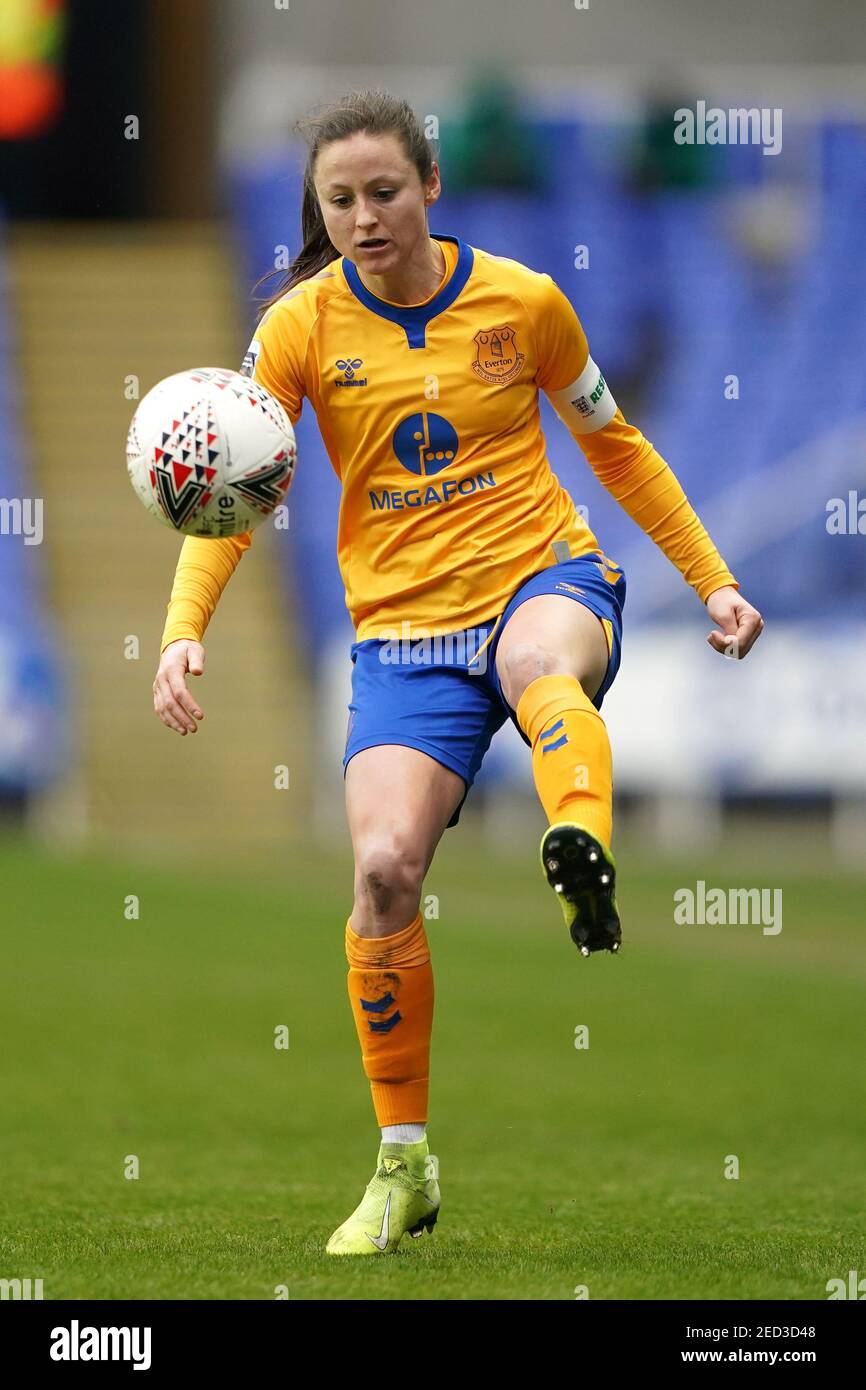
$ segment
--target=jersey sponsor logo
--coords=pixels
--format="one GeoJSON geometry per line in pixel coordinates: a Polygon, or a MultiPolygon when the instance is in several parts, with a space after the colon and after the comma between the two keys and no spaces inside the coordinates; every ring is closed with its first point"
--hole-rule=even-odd
{"type": "Polygon", "coordinates": [[[392,437],[392,448],[401,465],[413,474],[426,476],[437,473],[451,464],[456,458],[459,448],[459,438],[453,425],[446,418],[431,412],[419,412],[404,418],[397,426],[392,437]]]}
{"type": "Polygon", "coordinates": [[[517,350],[515,329],[508,325],[481,331],[475,334],[476,358],[472,363],[472,369],[480,379],[491,383],[504,384],[514,379],[521,370],[525,355],[517,350]]]}
{"type": "Polygon", "coordinates": [[[336,360],[334,366],[344,375],[334,379],[334,384],[340,387],[363,387],[368,384],[367,377],[360,378],[356,374],[363,364],[363,360],[358,358],[342,358],[336,360]]]}
{"type": "Polygon", "coordinates": [[[368,494],[372,511],[387,511],[407,509],[451,502],[456,496],[464,496],[496,486],[494,474],[492,470],[457,480],[450,478],[439,484],[428,484],[425,488],[417,487],[404,490],[383,489],[380,493],[372,489],[368,494]]]}
{"type": "Polygon", "coordinates": [[[256,365],[261,349],[261,343],[254,339],[251,342],[244,356],[240,370],[240,374],[250,378],[254,378],[256,365]]]}

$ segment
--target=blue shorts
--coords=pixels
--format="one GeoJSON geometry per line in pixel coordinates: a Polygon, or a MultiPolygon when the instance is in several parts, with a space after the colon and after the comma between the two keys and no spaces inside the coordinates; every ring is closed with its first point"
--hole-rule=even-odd
{"type": "Polygon", "coordinates": [[[466,784],[464,796],[448,824],[453,827],[495,732],[510,718],[525,742],[529,743],[502,691],[496,667],[496,652],[500,635],[513,612],[527,599],[547,593],[570,596],[611,625],[611,650],[606,675],[592,703],[599,708],[619,669],[626,582],[624,572],[598,552],[549,566],[526,580],[514,594],[501,615],[476,627],[437,638],[365,639],[351,645],[352,687],[343,769],[358,751],[382,744],[397,744],[419,749],[459,775],[466,784]]]}

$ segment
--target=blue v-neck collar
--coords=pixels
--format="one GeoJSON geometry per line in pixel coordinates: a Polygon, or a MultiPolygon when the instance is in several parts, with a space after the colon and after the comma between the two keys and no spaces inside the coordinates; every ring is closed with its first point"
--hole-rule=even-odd
{"type": "Polygon", "coordinates": [[[348,286],[357,299],[369,310],[404,328],[409,348],[424,348],[426,344],[426,329],[429,322],[451,306],[463,290],[472,271],[474,256],[472,248],[457,237],[442,235],[434,235],[435,240],[452,242],[458,247],[458,257],[452,275],[442,289],[423,305],[409,306],[395,305],[381,299],[364,286],[355,264],[346,258],[343,259],[343,269],[348,286]]]}

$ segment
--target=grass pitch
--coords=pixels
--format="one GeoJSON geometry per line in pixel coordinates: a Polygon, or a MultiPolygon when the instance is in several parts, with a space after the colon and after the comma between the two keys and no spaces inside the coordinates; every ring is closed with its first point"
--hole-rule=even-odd
{"type": "Polygon", "coordinates": [[[234,866],[183,872],[102,858],[52,856],[13,841],[0,846],[3,918],[0,1180],[0,1277],[43,1278],[45,1298],[273,1299],[282,1285],[291,1299],[573,1299],[582,1286],[592,1299],[825,1299],[827,1279],[866,1272],[864,1203],[866,955],[860,933],[866,879],[772,875],[752,882],[784,889],[784,926],[774,938],[754,926],[674,926],[672,894],[681,885],[734,883],[725,863],[650,868],[620,861],[624,954],[579,960],[538,867],[534,834],[516,862],[489,864],[459,831],[444,840],[424,890],[438,898],[438,919],[427,920],[437,980],[430,1142],[440,1161],[443,1207],[435,1236],[406,1242],[397,1257],[338,1261],[323,1256],[324,1240],[355,1205],[373,1169],[378,1139],[345,993],[342,934],[350,903],[351,867],[313,852],[288,856],[279,873],[234,866]],[[139,898],[139,919],[124,916],[129,894],[139,898]],[[288,1050],[273,1046],[279,1025],[289,1029],[288,1050]],[[579,1025],[589,1029],[589,1048],[574,1047],[579,1025]]]}

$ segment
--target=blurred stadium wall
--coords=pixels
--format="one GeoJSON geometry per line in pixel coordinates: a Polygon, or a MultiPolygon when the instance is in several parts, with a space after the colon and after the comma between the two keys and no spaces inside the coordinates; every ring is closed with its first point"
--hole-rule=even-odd
{"type": "MultiPolygon", "coordinates": [[[[230,584],[208,634],[202,734],[180,741],[151,715],[150,681],[179,542],[144,518],[125,480],[122,441],[138,393],[182,366],[239,363],[254,323],[251,285],[297,244],[301,153],[290,136],[291,122],[312,104],[356,85],[387,85],[439,122],[445,195],[430,225],[552,273],[573,300],[618,399],[673,465],[752,599],[768,614],[768,630],[749,662],[724,664],[705,647],[706,617],[666,562],[598,488],[558,423],[544,410],[554,468],[629,577],[624,668],[605,706],[615,745],[621,827],[655,849],[732,834],[791,855],[818,834],[844,858],[866,854],[866,702],[863,695],[864,536],[827,532],[829,500],[864,494],[866,300],[860,230],[866,197],[866,36],[855,0],[686,7],[677,0],[577,6],[546,0],[539,4],[300,3],[132,0],[120,10],[73,0],[62,9],[61,108],[43,132],[0,141],[0,208],[7,212],[0,345],[4,453],[0,458],[0,495],[45,497],[45,544],[0,536],[5,582],[0,622],[0,784],[7,813],[38,833],[108,838],[187,856],[255,844],[269,852],[314,826],[342,833],[340,759],[347,712],[350,632],[334,557],[337,484],[306,409],[288,534],[263,528],[230,584]],[[534,188],[482,189],[456,177],[483,77],[509,80],[509,136],[543,152],[534,188]],[[673,109],[697,102],[784,108],[784,151],[770,159],[753,147],[719,147],[670,162],[673,109]],[[291,796],[274,790],[275,768],[290,768],[291,796]],[[136,139],[124,135],[129,114],[141,118],[136,139]],[[124,655],[128,637],[140,639],[139,657],[124,655]]],[[[540,820],[522,744],[508,727],[497,739],[464,819],[500,847],[540,820]]]]}
{"type": "MultiPolygon", "coordinates": [[[[293,635],[290,602],[280,584],[272,535],[257,536],[255,562],[238,573],[213,624],[203,700],[207,732],[195,738],[172,737],[153,715],[151,685],[180,540],[144,516],[129,487],[124,460],[126,430],[137,401],[159,378],[190,366],[239,362],[246,341],[240,278],[229,234],[206,212],[215,191],[212,120],[214,35],[204,4],[176,8],[135,2],[119,14],[91,4],[69,4],[59,58],[63,97],[53,121],[0,145],[0,212],[7,211],[0,250],[0,496],[43,503],[41,544],[8,530],[0,538],[0,802],[6,823],[55,841],[107,842],[189,861],[211,853],[279,850],[304,821],[296,812],[305,795],[307,688],[293,635]],[[275,768],[289,768],[292,799],[275,788],[275,768]],[[99,68],[113,49],[106,82],[99,68]]],[[[23,6],[18,31],[2,30],[19,53],[30,38],[23,6]]],[[[36,3],[29,15],[36,31],[45,17],[36,3]]]]}
{"type": "Polygon", "coordinates": [[[180,739],[153,716],[151,686],[179,541],[168,529],[152,524],[136,504],[123,465],[125,434],[136,397],[164,376],[192,365],[217,365],[234,360],[239,338],[233,267],[223,238],[214,226],[162,222],[129,225],[120,236],[112,226],[17,226],[10,243],[11,271],[16,290],[18,364],[29,409],[37,488],[45,500],[46,600],[53,616],[71,698],[69,717],[74,726],[66,771],[32,801],[29,824],[54,836],[108,838],[182,857],[203,844],[224,852],[247,841],[276,848],[292,825],[285,800],[274,788],[274,766],[287,763],[297,792],[302,785],[304,758],[299,716],[307,702],[273,554],[273,536],[257,536],[255,563],[242,567],[224,596],[206,648],[208,681],[199,695],[206,715],[200,735],[180,739]]]}

